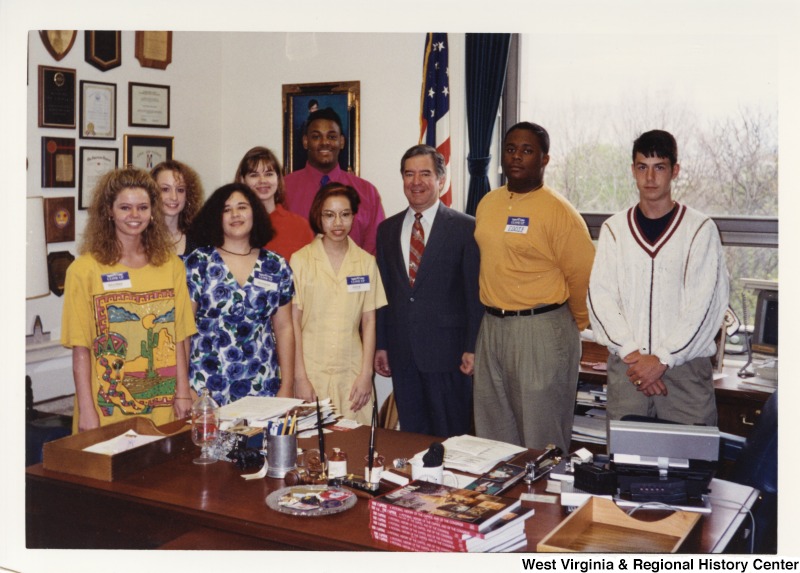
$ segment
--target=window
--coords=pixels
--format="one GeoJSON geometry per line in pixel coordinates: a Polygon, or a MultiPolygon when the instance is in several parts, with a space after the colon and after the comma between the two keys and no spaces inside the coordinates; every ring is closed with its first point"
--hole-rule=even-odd
{"type": "MultiPolygon", "coordinates": [[[[513,70],[519,82],[519,119],[535,121],[547,129],[552,139],[546,181],[570,200],[585,216],[595,237],[604,218],[635,203],[638,195],[630,170],[632,142],[641,132],[656,128],[671,131],[678,141],[681,173],[673,185],[673,197],[714,217],[722,233],[731,281],[731,306],[742,320],[742,277],[778,279],[777,225],[778,207],[778,64],[775,39],[737,34],[677,34],[655,36],[583,34],[568,35],[526,34],[520,36],[518,70],[513,70]]],[[[747,291],[749,309],[755,301],[755,294],[747,291]]],[[[514,109],[506,99],[506,109],[514,109]]]]}

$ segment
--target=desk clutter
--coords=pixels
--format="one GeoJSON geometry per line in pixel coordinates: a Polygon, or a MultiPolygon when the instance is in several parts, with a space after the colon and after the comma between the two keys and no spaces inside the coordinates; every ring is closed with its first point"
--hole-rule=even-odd
{"type": "MultiPolygon", "coordinates": [[[[547,479],[547,491],[559,494],[568,517],[556,524],[544,518],[549,535],[537,539],[539,551],[672,551],[679,548],[704,511],[712,511],[708,502],[692,511],[675,511],[705,497],[711,481],[719,437],[716,429],[615,421],[611,423],[610,445],[613,458],[594,456],[583,448],[567,456],[554,446],[538,454],[519,446],[466,435],[435,441],[423,450],[392,459],[382,453],[381,439],[393,442],[392,456],[402,452],[401,432],[383,430],[376,439],[374,428],[357,428],[355,433],[339,420],[330,403],[304,404],[272,398],[255,398],[220,415],[220,429],[210,454],[244,471],[239,481],[224,464],[210,466],[212,474],[244,484],[254,480],[268,480],[263,510],[300,518],[329,518],[360,506],[359,515],[369,515],[363,531],[374,541],[399,551],[504,552],[531,547],[529,523],[536,522],[536,508],[542,509],[539,481],[547,479]],[[637,506],[654,502],[670,506],[669,518],[657,521],[636,519],[617,507],[626,503],[637,506]],[[313,433],[302,443],[298,432],[302,426],[313,433]]],[[[44,468],[107,481],[118,480],[158,463],[184,464],[195,453],[187,423],[176,433],[163,433],[147,420],[136,418],[52,442],[46,446],[44,468]],[[97,454],[98,444],[125,442],[123,450],[97,454]]]]}

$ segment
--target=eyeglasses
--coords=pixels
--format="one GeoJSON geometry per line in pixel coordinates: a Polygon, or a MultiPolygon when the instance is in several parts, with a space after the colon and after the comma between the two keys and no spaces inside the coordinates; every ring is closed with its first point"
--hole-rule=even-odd
{"type": "Polygon", "coordinates": [[[348,210],[339,213],[332,211],[326,210],[321,212],[321,216],[323,221],[330,223],[334,222],[337,217],[344,222],[350,221],[354,218],[353,212],[348,210]]]}

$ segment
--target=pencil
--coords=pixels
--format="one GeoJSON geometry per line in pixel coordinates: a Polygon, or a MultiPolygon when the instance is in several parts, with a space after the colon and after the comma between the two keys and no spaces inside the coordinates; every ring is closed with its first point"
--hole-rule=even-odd
{"type": "Polygon", "coordinates": [[[291,424],[289,429],[289,433],[290,435],[295,433],[295,426],[297,418],[297,416],[292,416],[291,419],[291,424]]]}
{"type": "Polygon", "coordinates": [[[288,422],[289,414],[287,410],[283,423],[281,425],[281,435],[285,435],[288,428],[288,422]]]}

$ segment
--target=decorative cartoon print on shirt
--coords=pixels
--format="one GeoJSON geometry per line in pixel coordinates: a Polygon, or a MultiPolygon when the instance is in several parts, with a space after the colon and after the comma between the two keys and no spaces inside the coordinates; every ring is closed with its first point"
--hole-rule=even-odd
{"type": "Polygon", "coordinates": [[[96,399],[103,416],[111,416],[116,407],[124,414],[147,414],[159,407],[172,407],[176,384],[176,360],[174,292],[171,288],[143,293],[115,292],[94,296],[94,311],[98,334],[93,343],[92,349],[99,388],[96,399]]]}

